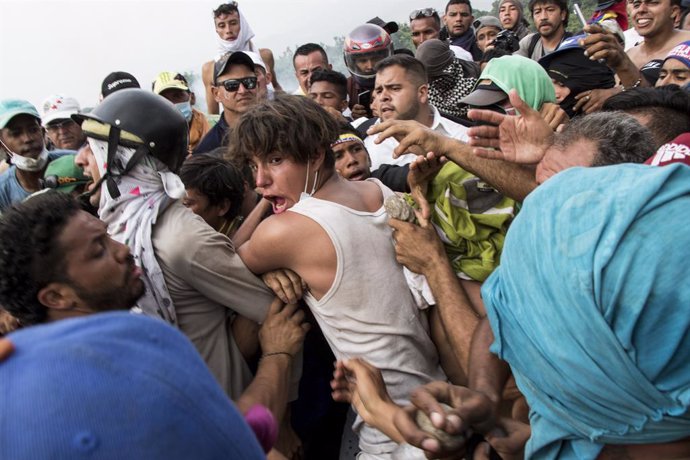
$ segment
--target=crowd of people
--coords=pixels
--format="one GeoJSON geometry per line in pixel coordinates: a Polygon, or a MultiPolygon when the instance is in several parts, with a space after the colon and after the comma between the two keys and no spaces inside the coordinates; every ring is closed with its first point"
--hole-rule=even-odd
{"type": "Polygon", "coordinates": [[[283,459],[688,459],[690,450],[690,290],[682,280],[690,239],[682,230],[690,208],[690,5],[678,0],[600,0],[589,20],[565,0],[500,0],[497,16],[474,17],[470,0],[449,0],[443,11],[425,6],[408,14],[414,50],[393,48],[399,24],[375,17],[348,32],[342,48],[348,76],[334,70],[324,48],[312,42],[297,47],[292,61],[299,87],[288,95],[278,82],[272,50],[257,47],[251,26],[236,2],[221,4],[212,15],[218,38],[217,55],[201,63],[207,107],[199,108],[188,81],[177,71],[162,71],[149,87],[124,70],[112,72],[102,81],[99,105],[86,112],[73,97],[54,93],[39,108],[22,99],[0,100],[0,402],[0,457],[10,459],[60,458],[283,459]]]}

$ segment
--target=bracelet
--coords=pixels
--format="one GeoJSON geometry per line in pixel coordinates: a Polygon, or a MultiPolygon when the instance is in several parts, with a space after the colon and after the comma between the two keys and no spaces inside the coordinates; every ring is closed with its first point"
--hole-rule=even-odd
{"type": "Polygon", "coordinates": [[[266,353],[261,356],[260,360],[262,360],[267,357],[281,355],[287,355],[291,360],[292,356],[290,353],[282,351],[277,351],[279,352],[272,352],[266,353]]]}
{"type": "Polygon", "coordinates": [[[621,84],[622,92],[639,87],[642,82],[642,77],[639,77],[632,86],[627,87],[621,84]]]}

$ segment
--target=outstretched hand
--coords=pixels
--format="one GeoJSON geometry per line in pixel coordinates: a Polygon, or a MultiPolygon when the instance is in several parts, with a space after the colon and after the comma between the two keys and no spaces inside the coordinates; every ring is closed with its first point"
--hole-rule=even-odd
{"type": "Polygon", "coordinates": [[[515,90],[511,90],[509,94],[510,102],[521,115],[515,116],[506,115],[486,110],[469,110],[469,116],[474,120],[490,123],[496,126],[477,126],[469,129],[470,145],[474,146],[473,153],[481,157],[491,159],[499,159],[515,163],[528,164],[536,164],[541,160],[546,150],[553,142],[554,133],[549,125],[538,112],[530,107],[520,98],[515,90]]]}
{"type": "Polygon", "coordinates": [[[432,151],[442,155],[448,151],[446,142],[450,139],[416,121],[410,120],[390,120],[374,125],[368,129],[367,134],[371,136],[378,134],[374,142],[378,144],[391,137],[397,140],[399,144],[394,150],[394,159],[403,154],[412,153],[418,155],[426,155],[426,153],[432,151]]]}

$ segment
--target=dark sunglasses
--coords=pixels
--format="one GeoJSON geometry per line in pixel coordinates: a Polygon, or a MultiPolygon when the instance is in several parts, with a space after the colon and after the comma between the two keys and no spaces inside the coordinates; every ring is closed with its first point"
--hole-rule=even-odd
{"type": "Polygon", "coordinates": [[[410,14],[409,18],[411,21],[417,19],[438,16],[437,11],[433,8],[425,8],[413,10],[410,14]]]}
{"type": "Polygon", "coordinates": [[[75,178],[66,176],[49,175],[42,179],[39,179],[39,184],[42,189],[55,189],[67,185],[80,184],[84,184],[88,182],[75,178]]]}
{"type": "Polygon", "coordinates": [[[239,88],[241,83],[247,90],[255,89],[257,85],[257,76],[252,76],[239,79],[228,79],[218,83],[218,85],[223,86],[226,91],[231,92],[236,92],[239,88]]]}

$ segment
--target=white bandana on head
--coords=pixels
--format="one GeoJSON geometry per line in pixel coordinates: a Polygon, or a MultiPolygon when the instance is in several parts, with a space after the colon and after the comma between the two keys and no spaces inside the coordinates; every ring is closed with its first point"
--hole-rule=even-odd
{"type": "Polygon", "coordinates": [[[248,23],[244,15],[238,10],[240,22],[240,31],[238,37],[233,41],[225,40],[220,37],[217,38],[217,42],[219,55],[214,59],[217,61],[225,54],[229,52],[242,51],[255,51],[253,43],[251,41],[255,35],[248,23]]]}
{"type": "MultiPolygon", "coordinates": [[[[156,222],[159,215],[174,201],[184,196],[185,188],[178,176],[170,171],[162,162],[147,154],[124,176],[114,177],[120,192],[119,198],[112,198],[105,183],[101,189],[99,216],[107,225],[109,234],[113,239],[129,246],[137,264],[142,268],[146,292],[135,308],[149,316],[159,317],[173,325],[177,324],[175,310],[160,267],[154,253],[151,239],[153,226],[156,222]]],[[[105,175],[108,149],[107,141],[88,138],[89,144],[95,156],[101,176],[105,175]]],[[[116,156],[125,166],[135,152],[134,148],[118,146],[116,156]]]]}

